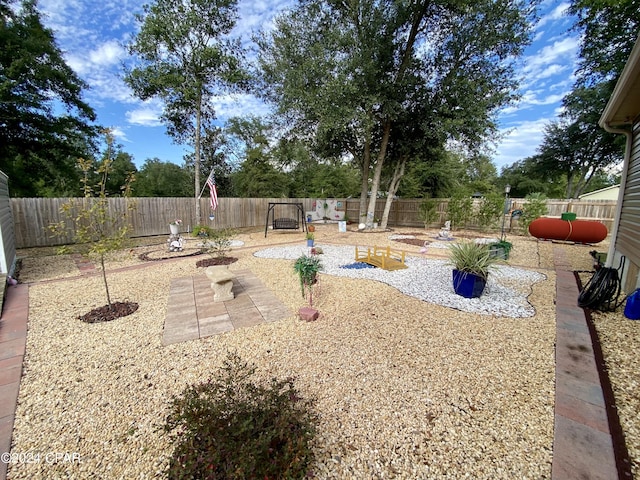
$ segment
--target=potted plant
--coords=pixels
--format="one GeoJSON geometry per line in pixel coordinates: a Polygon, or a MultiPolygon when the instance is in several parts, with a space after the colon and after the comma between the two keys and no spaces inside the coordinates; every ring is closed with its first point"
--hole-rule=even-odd
{"type": "Polygon", "coordinates": [[[309,247],[313,247],[314,245],[314,233],[310,232],[307,232],[306,234],[307,246],[309,247]]]}
{"type": "Polygon", "coordinates": [[[489,248],[491,255],[500,259],[505,260],[509,259],[509,254],[512,247],[512,243],[503,239],[497,242],[489,244],[489,248]]]}
{"type": "Polygon", "coordinates": [[[316,320],[319,314],[317,310],[313,309],[312,298],[312,290],[313,286],[317,281],[317,275],[322,266],[319,257],[312,255],[311,256],[301,255],[295,262],[293,267],[295,272],[298,274],[303,298],[305,297],[305,291],[308,290],[309,294],[309,307],[304,307],[299,310],[299,314],[302,319],[309,321],[316,320]]]}
{"type": "Polygon", "coordinates": [[[178,219],[176,219],[169,223],[170,229],[170,231],[172,235],[177,235],[179,232],[179,227],[182,223],[182,220],[178,219]]]}
{"type": "Polygon", "coordinates": [[[476,298],[482,295],[485,287],[489,272],[500,259],[491,255],[488,245],[471,242],[460,242],[449,245],[449,261],[454,267],[452,276],[453,278],[453,285],[455,293],[466,298],[476,298]]]}

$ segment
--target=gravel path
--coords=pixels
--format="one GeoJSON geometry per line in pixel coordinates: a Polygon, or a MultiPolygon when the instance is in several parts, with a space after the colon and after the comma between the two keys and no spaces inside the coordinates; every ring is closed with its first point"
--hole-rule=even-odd
{"type": "MultiPolygon", "coordinates": [[[[151,263],[142,269],[109,272],[112,299],[137,301],[141,306],[136,314],[105,324],[82,324],[75,317],[105,303],[104,289],[97,275],[45,283],[41,281],[70,276],[74,273],[69,257],[25,258],[20,280],[35,282],[30,288],[29,329],[12,452],[54,452],[77,453],[81,461],[10,464],[10,479],[57,478],[162,478],[172,449],[160,431],[170,398],[190,384],[208,378],[231,350],[255,364],[263,378],[293,376],[304,395],[316,397],[321,421],[317,443],[316,478],[473,478],[478,479],[549,478],[552,452],[554,395],[555,273],[545,245],[529,239],[515,237],[511,263],[518,268],[504,268],[490,289],[489,296],[504,291],[522,296],[521,313],[461,311],[408,295],[382,281],[338,275],[328,258],[339,253],[332,245],[391,245],[416,255],[409,262],[414,274],[424,269],[435,274],[414,276],[408,285],[443,275],[446,250],[433,248],[422,258],[417,247],[389,240],[389,232],[335,234],[335,227],[322,226],[316,230],[316,242],[324,246],[327,274],[323,274],[313,300],[322,317],[314,323],[301,322],[295,317],[204,339],[163,347],[161,341],[170,279],[204,273],[195,267],[196,257],[151,263]],[[529,279],[524,287],[514,285],[513,274],[529,279]]],[[[305,304],[289,259],[260,258],[267,247],[293,240],[302,243],[302,235],[254,232],[237,235],[246,246],[231,253],[239,259],[231,269],[251,269],[293,312],[305,304]]],[[[131,249],[111,262],[108,270],[142,263],[137,255],[158,245],[131,249]]],[[[574,247],[581,257],[587,249],[574,247]]]]}

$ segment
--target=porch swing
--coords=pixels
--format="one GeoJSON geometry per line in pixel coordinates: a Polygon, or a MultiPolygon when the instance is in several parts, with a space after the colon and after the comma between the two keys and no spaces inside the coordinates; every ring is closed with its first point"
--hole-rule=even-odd
{"type": "Polygon", "coordinates": [[[304,208],[302,203],[282,202],[269,202],[265,225],[265,237],[266,239],[271,216],[271,224],[273,230],[298,230],[302,224],[302,230],[303,232],[307,231],[306,221],[304,214],[304,208]],[[295,218],[289,217],[275,217],[275,211],[277,205],[283,205],[291,207],[295,207],[295,218]]]}

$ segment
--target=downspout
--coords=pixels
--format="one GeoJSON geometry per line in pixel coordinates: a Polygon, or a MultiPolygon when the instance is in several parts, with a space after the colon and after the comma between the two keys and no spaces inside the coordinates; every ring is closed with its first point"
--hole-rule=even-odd
{"type": "Polygon", "coordinates": [[[611,234],[611,240],[605,265],[607,267],[612,267],[613,262],[616,249],[615,249],[618,233],[624,194],[630,161],[633,137],[632,134],[633,126],[632,124],[631,129],[623,129],[611,127],[609,123],[603,122],[601,125],[606,131],[615,134],[621,134],[626,136],[626,141],[623,165],[623,170],[621,174],[621,180],[616,208],[613,227],[611,234]]]}

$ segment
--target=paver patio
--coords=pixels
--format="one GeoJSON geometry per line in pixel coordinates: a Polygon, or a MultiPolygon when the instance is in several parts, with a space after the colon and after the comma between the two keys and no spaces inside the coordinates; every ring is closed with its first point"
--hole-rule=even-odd
{"type": "Polygon", "coordinates": [[[163,344],[167,345],[214,335],[240,328],[252,326],[264,322],[274,322],[293,314],[250,270],[234,270],[233,291],[235,299],[223,302],[214,302],[214,293],[210,286],[211,282],[204,274],[174,279],[171,283],[163,335],[163,344]]]}

